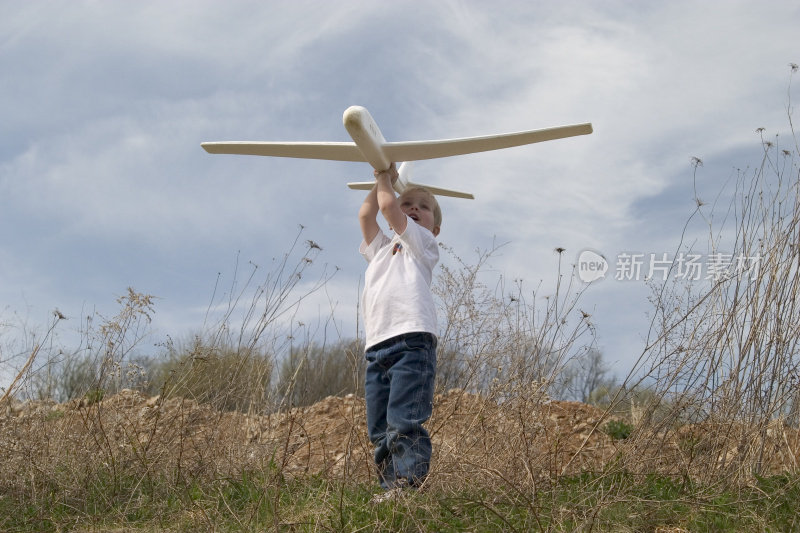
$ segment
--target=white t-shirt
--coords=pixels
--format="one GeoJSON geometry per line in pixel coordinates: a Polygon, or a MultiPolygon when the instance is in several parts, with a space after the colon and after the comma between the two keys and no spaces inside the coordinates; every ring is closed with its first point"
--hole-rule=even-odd
{"type": "Polygon", "coordinates": [[[414,332],[428,332],[438,336],[435,306],[430,288],[433,269],[439,258],[438,248],[434,235],[408,217],[405,233],[388,238],[380,229],[369,245],[362,241],[359,251],[369,264],[366,271],[362,302],[366,336],[366,348],[398,335],[414,332]]]}

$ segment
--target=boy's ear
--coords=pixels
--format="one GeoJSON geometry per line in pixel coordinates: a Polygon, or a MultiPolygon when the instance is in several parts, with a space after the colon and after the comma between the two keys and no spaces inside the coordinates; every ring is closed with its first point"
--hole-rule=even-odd
{"type": "Polygon", "coordinates": [[[435,237],[438,236],[438,235],[440,231],[440,226],[434,226],[433,230],[432,232],[435,237]]]}

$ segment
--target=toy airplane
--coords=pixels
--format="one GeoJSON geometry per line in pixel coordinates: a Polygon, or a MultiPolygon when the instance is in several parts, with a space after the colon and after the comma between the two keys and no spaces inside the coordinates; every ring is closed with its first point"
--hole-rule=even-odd
{"type": "MultiPolygon", "coordinates": [[[[375,170],[385,170],[394,162],[406,162],[446,157],[495,150],[592,133],[592,125],[588,123],[519,132],[477,137],[425,141],[387,142],[369,112],[362,106],[351,106],[343,113],[343,124],[354,142],[205,142],[200,145],[209,153],[270,156],[360,162],[369,162],[375,170]]],[[[394,188],[400,195],[409,185],[419,185],[408,181],[409,165],[401,164],[398,170],[400,177],[395,183],[394,188]]],[[[473,199],[473,194],[423,185],[436,195],[473,199]]],[[[349,187],[355,189],[371,189],[373,182],[348,183],[349,187]]]]}

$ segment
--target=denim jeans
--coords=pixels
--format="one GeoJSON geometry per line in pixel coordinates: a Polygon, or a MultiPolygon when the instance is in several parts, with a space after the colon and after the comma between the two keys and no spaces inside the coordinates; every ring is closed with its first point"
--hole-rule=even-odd
{"type": "Polygon", "coordinates": [[[365,383],[368,435],[375,448],[374,457],[381,486],[385,489],[406,485],[418,486],[428,473],[431,456],[431,443],[429,435],[423,425],[432,414],[437,338],[429,333],[409,333],[395,337],[371,347],[366,353],[367,366],[365,383]]]}

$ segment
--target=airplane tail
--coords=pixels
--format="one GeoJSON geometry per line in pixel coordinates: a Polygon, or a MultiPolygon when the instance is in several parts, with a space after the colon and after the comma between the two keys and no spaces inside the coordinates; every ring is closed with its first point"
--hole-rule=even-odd
{"type": "MultiPolygon", "coordinates": [[[[460,198],[467,199],[474,199],[474,195],[464,192],[417,183],[410,181],[411,171],[412,166],[411,162],[402,162],[398,168],[398,178],[393,187],[398,194],[402,194],[407,189],[413,186],[417,186],[424,187],[434,195],[460,198]]],[[[371,190],[375,184],[374,180],[369,182],[352,182],[347,184],[349,188],[357,190],[371,190]]]]}

